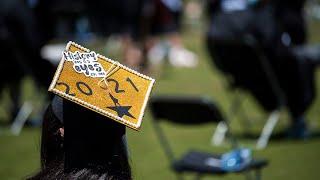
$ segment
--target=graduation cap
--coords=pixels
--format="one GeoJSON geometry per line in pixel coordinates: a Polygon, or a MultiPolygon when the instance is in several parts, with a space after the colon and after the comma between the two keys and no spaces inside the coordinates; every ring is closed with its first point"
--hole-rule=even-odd
{"type": "Polygon", "coordinates": [[[116,61],[107,58],[77,44],[73,42],[69,42],[63,54],[59,65],[49,89],[49,91],[102,115],[106,116],[111,119],[135,130],[139,130],[141,126],[143,117],[147,103],[149,99],[155,80],[150,77],[144,75],[125,66],[116,61]]]}
{"type": "Polygon", "coordinates": [[[125,130],[125,126],[95,112],[78,105],[70,101],[60,98],[62,97],[55,96],[52,101],[51,105],[53,114],[64,124],[64,153],[65,151],[64,168],[66,172],[68,172],[80,169],[87,168],[91,169],[102,168],[115,173],[126,173],[127,163],[126,145],[124,141],[125,130]]]}
{"type": "Polygon", "coordinates": [[[125,144],[123,138],[125,134],[126,126],[135,130],[139,130],[147,103],[155,80],[147,76],[141,74],[117,62],[96,53],[73,42],[69,42],[65,50],[62,54],[62,58],[48,91],[55,93],[56,95],[52,102],[52,111],[55,115],[64,125],[64,165],[65,171],[73,171],[74,169],[93,168],[105,168],[110,172],[123,174],[130,171],[128,165],[125,144]]]}

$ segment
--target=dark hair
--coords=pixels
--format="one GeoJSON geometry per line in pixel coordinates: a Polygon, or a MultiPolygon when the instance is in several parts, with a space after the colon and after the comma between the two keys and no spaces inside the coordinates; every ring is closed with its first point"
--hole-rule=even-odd
{"type": "Polygon", "coordinates": [[[37,174],[27,179],[34,180],[42,179],[51,180],[59,180],[66,179],[70,180],[77,179],[85,179],[114,180],[132,180],[131,171],[126,150],[125,144],[121,141],[119,151],[116,158],[111,158],[107,165],[91,164],[90,166],[83,168],[76,168],[66,171],[65,166],[65,161],[64,138],[60,135],[59,128],[64,127],[62,122],[56,117],[52,109],[52,105],[50,105],[47,110],[44,116],[42,129],[41,148],[41,170],[37,174]]]}

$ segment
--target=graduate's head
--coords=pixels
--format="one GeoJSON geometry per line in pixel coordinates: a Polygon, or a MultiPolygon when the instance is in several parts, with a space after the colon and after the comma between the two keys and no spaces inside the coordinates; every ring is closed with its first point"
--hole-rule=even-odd
{"type": "Polygon", "coordinates": [[[45,115],[43,123],[41,150],[41,171],[39,174],[40,179],[131,179],[131,176],[125,139],[125,134],[126,126],[136,130],[140,128],[144,112],[155,80],[139,73],[123,65],[116,61],[111,60],[77,44],[70,41],[67,45],[52,82],[48,90],[57,95],[53,99],[45,115]]]}
{"type": "Polygon", "coordinates": [[[125,139],[125,126],[95,112],[87,109],[70,101],[61,98],[56,96],[48,108],[44,117],[43,123],[41,149],[41,166],[44,174],[51,176],[57,176],[52,178],[63,178],[75,177],[87,179],[91,177],[106,179],[112,178],[117,179],[131,179],[131,174],[127,154],[125,139]]]}

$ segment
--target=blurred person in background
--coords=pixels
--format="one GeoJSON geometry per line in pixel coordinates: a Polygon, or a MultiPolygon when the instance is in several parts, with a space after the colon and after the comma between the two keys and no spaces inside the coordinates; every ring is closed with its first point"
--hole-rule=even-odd
{"type": "Polygon", "coordinates": [[[210,17],[210,24],[208,34],[207,33],[209,51],[213,58],[214,62],[220,70],[232,76],[233,83],[249,91],[267,111],[272,111],[278,108],[280,104],[284,104],[289,110],[292,121],[291,125],[288,130],[288,137],[295,138],[306,138],[309,134],[305,117],[305,113],[312,103],[315,97],[314,76],[315,65],[306,57],[302,59],[296,56],[292,49],[296,45],[305,43],[306,39],[306,30],[303,15],[303,9],[304,1],[283,1],[263,0],[259,1],[247,0],[209,0],[208,5],[210,17]],[[268,82],[267,74],[263,74],[258,68],[259,64],[259,59],[252,59],[254,52],[244,50],[242,45],[232,46],[226,45],[226,42],[244,42],[242,38],[249,36],[255,40],[255,48],[260,50],[266,55],[272,71],[275,75],[273,82],[278,81],[282,93],[281,98],[271,91],[268,82]]]}
{"type": "MultiPolygon", "coordinates": [[[[78,40],[84,40],[76,36],[78,29],[77,29],[83,17],[87,14],[86,5],[84,0],[79,0],[75,1],[71,0],[27,0],[33,3],[29,3],[35,15],[37,23],[39,24],[39,28],[42,33],[42,36],[46,44],[51,42],[53,40],[65,40],[63,39],[71,40],[69,39],[78,40]]],[[[83,29],[82,31],[88,30],[87,29],[83,29]]],[[[80,28],[86,28],[86,26],[80,28]]]]}
{"type": "Polygon", "coordinates": [[[184,48],[180,34],[181,24],[181,19],[183,4],[181,0],[131,0],[109,1],[95,0],[87,3],[90,21],[94,32],[103,36],[109,36],[112,34],[118,34],[122,36],[123,52],[123,63],[130,67],[141,72],[148,73],[148,60],[155,61],[161,61],[167,56],[169,57],[169,61],[174,65],[188,66],[188,64],[192,65],[196,64],[196,56],[191,52],[184,48]],[[164,43],[161,42],[161,36],[165,36],[167,41],[164,43]]]}
{"type": "MultiPolygon", "coordinates": [[[[184,48],[180,34],[183,5],[182,0],[96,0],[90,1],[86,0],[76,1],[67,1],[39,0],[35,5],[34,9],[36,13],[38,21],[46,34],[44,36],[46,40],[57,38],[66,38],[77,39],[72,33],[76,34],[76,31],[88,31],[96,37],[104,37],[119,36],[121,40],[123,63],[132,68],[141,72],[148,73],[148,60],[154,62],[161,61],[168,56],[170,64],[177,66],[195,66],[197,62],[197,58],[195,54],[184,48]],[[161,41],[163,35],[165,40],[161,41]]],[[[80,39],[90,40],[90,38],[85,37],[80,39]]]]}
{"type": "Polygon", "coordinates": [[[123,62],[128,66],[143,73],[146,65],[143,55],[143,31],[142,27],[144,22],[143,21],[143,15],[145,6],[149,0],[106,0],[94,0],[92,1],[86,1],[87,8],[88,12],[89,21],[91,25],[92,31],[99,36],[108,37],[115,34],[120,35],[123,46],[123,62]]]}
{"type": "MultiPolygon", "coordinates": [[[[42,31],[45,32],[44,37],[47,43],[53,40],[70,40],[85,43],[91,42],[93,40],[98,40],[111,37],[112,36],[120,36],[124,49],[123,54],[125,64],[137,70],[141,70],[143,65],[142,47],[141,42],[142,37],[141,33],[142,15],[144,4],[150,0],[146,0],[81,0],[77,1],[65,0],[38,0],[34,5],[34,11],[37,16],[37,20],[41,26],[42,31]]],[[[52,46],[51,49],[47,47],[49,55],[50,56],[49,52],[56,52],[55,48],[60,48],[63,46],[52,46]]],[[[52,53],[51,57],[55,57],[52,53]]]]}
{"type": "Polygon", "coordinates": [[[6,87],[8,87],[13,104],[11,108],[11,119],[15,118],[20,106],[20,88],[21,82],[24,78],[27,75],[31,76],[35,81],[38,87],[47,89],[54,72],[54,67],[40,56],[40,52],[41,46],[45,43],[33,12],[25,1],[17,0],[2,0],[0,3],[0,42],[1,66],[3,69],[0,73],[0,87],[2,91],[6,87]]]}
{"type": "Polygon", "coordinates": [[[193,67],[197,65],[197,56],[192,52],[186,49],[183,44],[181,36],[181,24],[184,5],[182,0],[153,0],[152,13],[150,16],[150,30],[149,37],[146,43],[147,55],[152,64],[158,64],[166,58],[168,58],[170,64],[174,66],[181,67],[193,67]],[[164,40],[161,40],[162,36],[164,36],[164,40]]]}

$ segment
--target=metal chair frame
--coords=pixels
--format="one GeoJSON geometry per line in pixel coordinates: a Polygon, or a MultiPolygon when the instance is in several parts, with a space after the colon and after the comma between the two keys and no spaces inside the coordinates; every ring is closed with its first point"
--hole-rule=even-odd
{"type": "MultiPolygon", "coordinates": [[[[156,117],[155,113],[151,112],[152,116],[152,124],[155,131],[156,135],[160,142],[161,146],[162,147],[164,151],[166,156],[171,164],[176,160],[175,156],[173,152],[172,147],[169,142],[161,126],[159,120],[162,118],[156,117]]],[[[244,171],[246,179],[250,180],[253,179],[260,180],[261,178],[261,168],[256,168],[258,169],[251,169],[244,171]],[[249,172],[254,171],[256,172],[253,174],[249,172]]],[[[238,148],[239,146],[237,141],[230,131],[226,132],[228,137],[232,139],[231,140],[232,148],[238,148]]],[[[183,178],[182,173],[175,171],[175,173],[177,177],[177,179],[182,180],[183,180],[183,178]]],[[[197,172],[195,178],[196,180],[201,179],[201,177],[205,174],[197,172]]],[[[218,121],[223,122],[224,122],[227,127],[228,127],[228,121],[224,118],[219,120],[218,121]]],[[[151,111],[153,111],[153,109],[152,104],[154,100],[152,98],[151,101],[151,111]]],[[[164,119],[168,119],[165,116],[164,119]]],[[[218,120],[215,120],[211,122],[213,122],[218,120]]],[[[213,175],[215,174],[210,174],[213,175]]]]}

